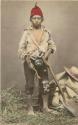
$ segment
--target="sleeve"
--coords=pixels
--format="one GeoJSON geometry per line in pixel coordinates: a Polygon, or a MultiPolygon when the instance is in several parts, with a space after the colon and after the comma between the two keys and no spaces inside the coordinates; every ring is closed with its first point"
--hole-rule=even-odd
{"type": "Polygon", "coordinates": [[[48,49],[49,49],[53,50],[50,52],[55,53],[56,51],[56,47],[55,43],[52,38],[50,33],[48,31],[48,49]]]}
{"type": "Polygon", "coordinates": [[[27,31],[24,31],[24,32],[21,39],[19,43],[18,53],[18,57],[23,60],[24,60],[26,55],[28,54],[26,54],[27,42],[27,31]]]}

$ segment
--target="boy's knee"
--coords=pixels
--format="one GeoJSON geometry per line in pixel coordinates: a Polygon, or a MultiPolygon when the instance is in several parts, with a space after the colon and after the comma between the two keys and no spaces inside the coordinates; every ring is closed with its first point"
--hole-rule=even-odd
{"type": "Polygon", "coordinates": [[[42,90],[43,94],[45,94],[49,93],[50,89],[49,81],[48,80],[44,80],[41,82],[42,86],[42,90]]]}

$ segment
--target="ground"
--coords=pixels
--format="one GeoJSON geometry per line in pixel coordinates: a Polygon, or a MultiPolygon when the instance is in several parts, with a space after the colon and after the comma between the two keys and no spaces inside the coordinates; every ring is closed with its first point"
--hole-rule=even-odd
{"type": "Polygon", "coordinates": [[[1,120],[0,124],[1,123],[0,125],[9,125],[7,124],[12,125],[72,125],[70,124],[74,125],[78,125],[78,119],[77,117],[73,117],[66,109],[62,110],[55,110],[56,112],[56,114],[52,113],[54,112],[48,113],[44,113],[39,111],[35,111],[36,115],[37,116],[28,116],[27,114],[25,100],[24,102],[25,98],[24,93],[22,96],[21,91],[17,90],[19,89],[13,88],[8,88],[7,90],[3,90],[1,93],[2,98],[1,109],[0,114],[1,118],[0,122],[1,120]]]}

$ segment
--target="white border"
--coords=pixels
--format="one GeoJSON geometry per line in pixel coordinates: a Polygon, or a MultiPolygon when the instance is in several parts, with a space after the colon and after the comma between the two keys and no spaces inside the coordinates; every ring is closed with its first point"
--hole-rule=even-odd
{"type": "MultiPolygon", "coordinates": [[[[0,93],[1,91],[1,0],[0,1],[0,93]]],[[[1,102],[1,93],[0,95],[0,104],[1,102]]],[[[1,107],[0,106],[0,108],[1,108],[1,107]]]]}

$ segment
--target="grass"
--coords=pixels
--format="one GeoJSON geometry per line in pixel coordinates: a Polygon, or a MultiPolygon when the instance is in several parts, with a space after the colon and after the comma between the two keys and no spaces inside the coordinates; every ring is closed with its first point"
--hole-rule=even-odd
{"type": "Polygon", "coordinates": [[[78,118],[74,117],[73,117],[65,110],[59,110],[57,114],[51,113],[53,112],[49,113],[44,113],[37,111],[35,111],[36,115],[37,116],[28,116],[27,113],[26,108],[26,104],[25,97],[26,97],[25,93],[21,92],[21,91],[14,87],[13,87],[2,91],[1,94],[2,99],[1,103],[1,107],[0,111],[1,121],[3,125],[8,125],[6,124],[12,125],[10,124],[15,125],[78,125],[78,118]]]}

